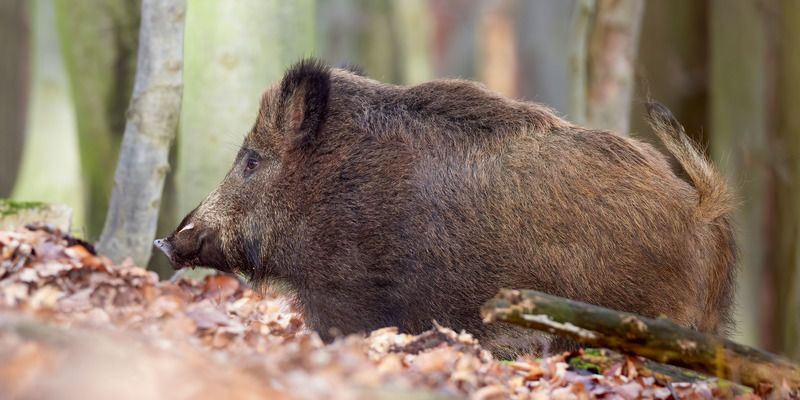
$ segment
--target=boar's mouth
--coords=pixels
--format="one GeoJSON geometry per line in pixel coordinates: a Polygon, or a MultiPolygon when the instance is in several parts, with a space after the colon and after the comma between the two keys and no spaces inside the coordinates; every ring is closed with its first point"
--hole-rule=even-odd
{"type": "Polygon", "coordinates": [[[229,267],[222,252],[215,240],[208,240],[208,235],[201,235],[196,242],[194,248],[187,252],[182,252],[175,246],[173,237],[169,237],[155,240],[154,244],[168,259],[173,268],[177,270],[189,267],[204,266],[210,267],[225,272],[232,272],[229,267]]]}
{"type": "MultiPolygon", "coordinates": [[[[178,256],[177,251],[168,238],[163,238],[154,240],[154,246],[162,252],[168,259],[173,269],[178,270],[188,267],[194,266],[195,262],[193,260],[178,256]]],[[[199,255],[199,246],[197,251],[193,252],[199,255]]]]}

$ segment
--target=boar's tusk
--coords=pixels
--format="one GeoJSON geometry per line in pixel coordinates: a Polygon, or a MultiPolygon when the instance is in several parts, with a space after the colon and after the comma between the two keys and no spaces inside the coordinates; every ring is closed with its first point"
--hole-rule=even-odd
{"type": "Polygon", "coordinates": [[[190,230],[194,228],[194,224],[193,223],[189,223],[180,230],[179,233],[185,231],[190,230]]]}

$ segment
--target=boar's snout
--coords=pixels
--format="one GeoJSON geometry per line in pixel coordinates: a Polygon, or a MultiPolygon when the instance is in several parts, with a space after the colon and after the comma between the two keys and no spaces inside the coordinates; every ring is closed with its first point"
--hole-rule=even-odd
{"type": "Polygon", "coordinates": [[[165,255],[176,270],[191,266],[204,266],[226,271],[230,270],[220,241],[219,232],[215,229],[196,226],[193,222],[182,226],[175,232],[166,237],[154,240],[154,246],[165,255]]]}
{"type": "Polygon", "coordinates": [[[155,247],[163,253],[168,259],[173,268],[177,270],[189,266],[188,260],[182,259],[184,258],[178,256],[176,249],[173,243],[174,238],[174,234],[168,237],[157,239],[153,243],[155,247]]]}
{"type": "Polygon", "coordinates": [[[167,256],[168,258],[172,259],[174,251],[172,245],[168,242],[167,238],[162,238],[154,240],[154,246],[167,256]]]}

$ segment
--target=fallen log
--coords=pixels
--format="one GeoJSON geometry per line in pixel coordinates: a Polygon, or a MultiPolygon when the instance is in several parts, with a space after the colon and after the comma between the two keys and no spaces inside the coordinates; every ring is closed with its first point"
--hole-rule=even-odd
{"type": "Polygon", "coordinates": [[[502,289],[496,297],[485,304],[481,312],[486,323],[501,321],[566,337],[586,346],[609,348],[651,359],[661,363],[676,365],[749,386],[759,391],[786,388],[796,392],[800,389],[800,368],[785,358],[733,342],[729,340],[682,327],[664,318],[653,319],[558,297],[531,290],[514,290],[502,289]]]}

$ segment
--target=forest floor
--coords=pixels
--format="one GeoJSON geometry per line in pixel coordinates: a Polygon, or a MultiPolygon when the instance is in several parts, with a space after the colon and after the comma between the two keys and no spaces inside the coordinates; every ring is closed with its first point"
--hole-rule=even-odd
{"type": "Polygon", "coordinates": [[[326,344],[305,327],[301,316],[289,300],[266,289],[258,292],[244,286],[237,278],[223,275],[211,276],[200,282],[186,279],[160,281],[156,274],[126,262],[118,265],[94,254],[90,244],[43,229],[0,231],[0,399],[212,399],[227,398],[260,399],[326,399],[471,398],[475,399],[528,398],[584,399],[595,398],[619,399],[654,398],[704,399],[725,396],[757,398],[710,379],[678,384],[642,368],[642,359],[619,356],[604,364],[590,362],[593,355],[604,354],[602,350],[589,350],[543,358],[522,358],[515,361],[496,360],[469,335],[438,326],[420,335],[401,334],[392,328],[379,329],[368,336],[348,336],[326,344]]]}

